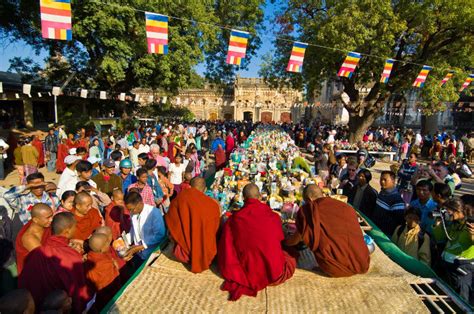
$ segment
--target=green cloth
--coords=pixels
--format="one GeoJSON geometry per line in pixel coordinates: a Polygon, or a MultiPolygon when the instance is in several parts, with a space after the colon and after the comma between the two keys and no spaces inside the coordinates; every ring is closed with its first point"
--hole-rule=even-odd
{"type": "MultiPolygon", "coordinates": [[[[442,254],[443,259],[447,262],[452,263],[454,262],[454,259],[474,259],[474,248],[469,231],[467,229],[467,225],[463,222],[461,223],[457,222],[453,222],[452,224],[446,227],[448,235],[453,240],[449,240],[442,254]]],[[[444,242],[448,240],[442,224],[433,227],[433,236],[437,242],[444,242]]]]}
{"type": "Polygon", "coordinates": [[[292,165],[292,169],[301,169],[308,173],[309,174],[311,174],[311,170],[308,164],[304,158],[299,156],[295,158],[294,159],[292,165]]]}

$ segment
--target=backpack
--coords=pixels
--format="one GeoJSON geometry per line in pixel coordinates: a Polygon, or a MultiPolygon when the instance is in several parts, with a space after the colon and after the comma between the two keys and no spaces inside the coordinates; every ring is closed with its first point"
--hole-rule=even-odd
{"type": "Polygon", "coordinates": [[[369,153],[368,153],[366,158],[364,162],[364,166],[367,168],[370,168],[374,166],[376,162],[376,159],[369,153]]]}
{"type": "MultiPolygon", "coordinates": [[[[425,239],[424,236],[425,235],[424,231],[420,230],[420,232],[418,234],[418,249],[420,249],[423,244],[425,239]]],[[[404,228],[404,227],[402,224],[398,229],[397,232],[397,234],[398,240],[403,232],[404,228]]]]}

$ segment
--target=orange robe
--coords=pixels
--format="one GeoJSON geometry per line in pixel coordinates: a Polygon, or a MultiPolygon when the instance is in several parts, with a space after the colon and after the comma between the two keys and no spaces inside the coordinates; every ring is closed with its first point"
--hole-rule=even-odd
{"type": "Polygon", "coordinates": [[[170,233],[171,237],[175,242],[177,247],[180,252],[177,257],[181,261],[191,263],[191,272],[198,273],[208,269],[217,252],[216,237],[220,222],[220,210],[217,202],[200,191],[194,188],[189,188],[180,192],[176,198],[172,201],[168,212],[164,217],[170,233]]]}
{"type": "Polygon", "coordinates": [[[87,255],[87,260],[84,264],[87,282],[90,289],[97,294],[96,302],[96,306],[100,309],[107,304],[107,303],[118,291],[121,286],[119,269],[110,253],[98,253],[90,251],[87,255]]]}
{"type": "Polygon", "coordinates": [[[77,223],[76,226],[76,230],[73,239],[86,240],[92,234],[94,230],[102,225],[102,218],[100,215],[98,210],[94,208],[90,209],[88,213],[83,217],[78,216],[74,208],[70,211],[73,213],[77,223]]]}
{"type": "MultiPolygon", "coordinates": [[[[15,246],[16,256],[17,270],[19,275],[22,271],[25,259],[30,252],[23,245],[22,240],[23,236],[30,226],[31,226],[32,222],[31,219],[29,222],[22,227],[17,236],[15,246]]],[[[43,234],[41,243],[44,244],[46,240],[51,234],[51,228],[46,228],[43,234]]]]}
{"type": "Polygon", "coordinates": [[[129,210],[125,207],[118,205],[112,201],[105,209],[105,225],[111,228],[112,232],[112,236],[114,240],[120,237],[124,230],[127,234],[130,230],[131,226],[131,220],[129,210]]]}
{"type": "Polygon", "coordinates": [[[69,154],[69,150],[66,144],[65,144],[60,143],[59,145],[58,143],[57,161],[56,162],[56,171],[60,173],[62,173],[66,167],[66,165],[64,162],[65,156],[66,158],[69,154]]]}
{"type": "Polygon", "coordinates": [[[218,261],[219,269],[225,281],[221,289],[230,292],[229,300],[237,300],[243,295],[256,296],[258,292],[270,285],[281,284],[292,276],[296,267],[296,260],[283,251],[281,244],[284,238],[281,219],[277,214],[273,213],[270,207],[256,199],[247,199],[243,208],[231,215],[223,226],[218,248],[218,261]]]}
{"type": "Polygon", "coordinates": [[[370,254],[364,240],[362,231],[359,225],[355,210],[350,206],[344,203],[329,197],[325,197],[305,204],[298,212],[296,222],[297,228],[305,243],[313,252],[320,268],[327,274],[332,277],[344,277],[367,272],[370,264],[370,254]]]}
{"type": "Polygon", "coordinates": [[[35,138],[32,142],[32,145],[37,149],[39,153],[38,162],[38,168],[43,167],[45,164],[45,157],[44,153],[43,144],[39,139],[35,138]]]}

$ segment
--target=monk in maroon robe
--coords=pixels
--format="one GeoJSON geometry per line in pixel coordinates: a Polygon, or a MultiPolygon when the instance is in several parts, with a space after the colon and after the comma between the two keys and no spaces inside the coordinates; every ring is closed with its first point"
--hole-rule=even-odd
{"type": "Polygon", "coordinates": [[[242,209],[232,214],[224,225],[221,237],[218,246],[218,263],[221,274],[225,280],[222,289],[230,292],[229,300],[237,300],[243,295],[256,296],[257,292],[271,285],[276,285],[284,282],[292,276],[296,267],[296,260],[283,251],[281,242],[284,238],[280,217],[272,212],[271,208],[260,201],[259,189],[253,182],[244,186],[243,193],[245,203],[242,209]]]}
{"type": "Polygon", "coordinates": [[[32,142],[32,146],[33,146],[37,149],[39,153],[38,162],[38,168],[40,168],[44,166],[45,164],[45,156],[44,151],[43,144],[39,138],[38,136],[34,136],[34,138],[32,142]]]}
{"type": "Polygon", "coordinates": [[[218,147],[214,153],[215,157],[215,162],[217,172],[218,171],[225,167],[226,163],[226,153],[220,144],[219,143],[218,147]]]}
{"type": "Polygon", "coordinates": [[[58,144],[58,148],[56,165],[56,169],[57,173],[62,173],[66,167],[64,160],[69,154],[69,149],[67,145],[66,146],[66,141],[65,139],[61,139],[63,140],[58,144]]]}
{"type": "Polygon", "coordinates": [[[22,227],[16,238],[15,248],[18,274],[22,272],[24,261],[28,254],[34,249],[41,246],[51,234],[50,226],[53,218],[54,212],[47,204],[39,203],[32,207],[31,212],[31,220],[22,227]]]}
{"type": "MultiPolygon", "coordinates": [[[[321,270],[331,277],[345,277],[357,274],[362,274],[368,272],[370,261],[370,254],[364,240],[362,231],[359,225],[355,210],[351,206],[329,197],[324,197],[320,188],[313,184],[307,186],[304,191],[305,204],[298,212],[296,222],[298,232],[293,237],[293,243],[295,243],[294,239],[301,238],[304,242],[314,254],[317,262],[321,270]]],[[[292,241],[288,239],[287,244],[292,241]]]]}
{"type": "Polygon", "coordinates": [[[63,212],[54,216],[51,227],[53,235],[47,239],[44,245],[33,250],[26,258],[23,270],[19,277],[18,284],[19,288],[23,288],[29,290],[35,300],[35,304],[41,305],[46,297],[52,292],[56,290],[64,290],[72,299],[74,313],[81,313],[85,310],[86,305],[90,298],[90,294],[86,284],[82,255],[68,245],[75,231],[76,223],[73,214],[68,212],[63,212]]]}

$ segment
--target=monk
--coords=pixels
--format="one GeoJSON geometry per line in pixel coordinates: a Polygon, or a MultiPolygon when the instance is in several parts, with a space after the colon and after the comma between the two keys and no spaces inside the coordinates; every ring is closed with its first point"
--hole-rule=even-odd
{"type": "Polygon", "coordinates": [[[56,172],[58,173],[62,173],[66,167],[64,160],[68,155],[69,153],[69,149],[67,145],[66,144],[66,139],[63,138],[59,144],[58,143],[58,148],[56,166],[56,172]]]}
{"type": "Polygon", "coordinates": [[[206,188],[206,184],[203,178],[197,177],[192,179],[190,183],[191,188],[181,191],[175,199],[171,202],[169,210],[165,216],[165,220],[169,230],[171,238],[175,242],[174,253],[175,257],[180,261],[184,263],[190,263],[192,273],[198,273],[208,269],[217,252],[216,235],[218,231],[220,222],[220,208],[216,201],[204,194],[206,188]]]}
{"type": "Polygon", "coordinates": [[[31,208],[31,220],[23,226],[17,236],[15,248],[18,274],[20,274],[23,268],[25,258],[32,250],[42,245],[51,234],[50,228],[54,213],[52,209],[47,205],[43,203],[38,203],[31,208]]]}
{"type": "Polygon", "coordinates": [[[112,236],[114,240],[120,237],[124,230],[127,234],[130,230],[131,226],[131,220],[129,211],[126,207],[124,203],[124,195],[121,189],[117,189],[112,192],[112,201],[105,209],[105,225],[111,228],[112,232],[112,236]]]}
{"type": "Polygon", "coordinates": [[[18,287],[28,289],[35,300],[35,304],[41,305],[47,296],[52,292],[58,289],[65,290],[68,295],[72,298],[72,305],[74,312],[81,313],[85,310],[86,304],[90,298],[86,283],[82,259],[82,255],[68,245],[75,232],[76,222],[72,213],[67,212],[63,212],[54,216],[51,226],[52,234],[46,241],[44,245],[33,250],[26,258],[23,270],[18,279],[18,287]]]}
{"type": "MultiPolygon", "coordinates": [[[[94,234],[102,234],[106,236],[108,240],[109,246],[109,254],[117,263],[122,276],[122,271],[125,266],[126,266],[126,262],[119,256],[115,250],[110,244],[112,244],[113,238],[113,233],[111,228],[107,226],[102,226],[97,228],[94,232],[94,234]]],[[[124,272],[125,277],[123,276],[120,278],[124,279],[128,279],[127,276],[126,272],[124,272]]],[[[127,280],[123,280],[124,283],[127,280]]]]}
{"type": "Polygon", "coordinates": [[[79,240],[85,240],[92,234],[94,230],[102,225],[102,219],[99,213],[98,209],[92,208],[92,196],[85,192],[77,193],[74,199],[74,207],[71,211],[74,215],[77,224],[75,232],[73,238],[79,240]]]}
{"type": "Polygon", "coordinates": [[[98,233],[94,233],[89,240],[89,244],[90,250],[87,255],[87,260],[84,265],[86,275],[86,279],[89,287],[93,293],[97,293],[95,305],[98,309],[102,309],[121,287],[119,268],[116,262],[109,253],[110,249],[110,244],[106,235],[98,233]]]}
{"type": "Polygon", "coordinates": [[[46,297],[41,306],[41,313],[72,313],[72,300],[64,290],[58,290],[53,291],[46,297]]]}
{"type": "Polygon", "coordinates": [[[280,217],[272,211],[270,207],[260,201],[261,197],[258,186],[253,183],[249,183],[243,188],[244,205],[242,209],[232,214],[224,225],[218,248],[218,264],[221,274],[226,279],[221,289],[230,292],[229,300],[237,300],[243,295],[256,296],[258,292],[268,286],[281,284],[292,276],[296,267],[296,260],[283,251],[281,242],[284,238],[280,217]]]}
{"type": "Polygon", "coordinates": [[[329,197],[324,197],[322,191],[317,185],[311,184],[306,187],[304,191],[304,195],[305,204],[298,212],[296,221],[297,231],[293,236],[287,240],[286,245],[297,244],[301,239],[313,252],[320,269],[330,277],[344,277],[366,273],[369,267],[370,261],[369,251],[364,241],[363,234],[359,225],[355,209],[344,203],[329,197]]]}
{"type": "Polygon", "coordinates": [[[33,140],[31,144],[35,147],[39,154],[38,161],[38,168],[40,168],[44,166],[45,164],[45,157],[43,144],[38,135],[35,135],[33,140]]]}
{"type": "Polygon", "coordinates": [[[0,313],[15,313],[30,314],[34,314],[36,309],[34,300],[31,294],[28,290],[24,289],[17,289],[9,292],[4,295],[0,298],[0,313]]]}

